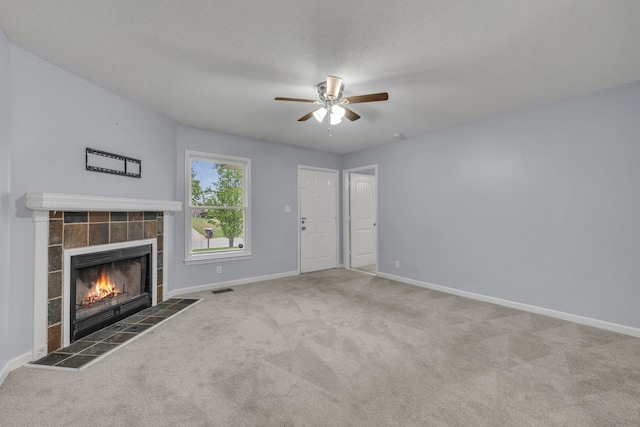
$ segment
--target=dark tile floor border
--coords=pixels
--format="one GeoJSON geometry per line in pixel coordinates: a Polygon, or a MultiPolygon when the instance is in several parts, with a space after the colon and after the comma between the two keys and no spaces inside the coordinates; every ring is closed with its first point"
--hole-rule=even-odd
{"type": "Polygon", "coordinates": [[[31,367],[78,371],[85,368],[118,348],[193,305],[202,300],[190,298],[172,298],[157,304],[153,307],[147,308],[137,313],[78,340],[66,347],[58,350],[36,361],[31,362],[25,366],[31,367]]]}

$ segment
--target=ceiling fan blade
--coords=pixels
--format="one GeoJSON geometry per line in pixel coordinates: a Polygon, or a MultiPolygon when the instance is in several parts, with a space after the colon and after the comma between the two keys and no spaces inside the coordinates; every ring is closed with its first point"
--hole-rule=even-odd
{"type": "Polygon", "coordinates": [[[275,100],[278,101],[291,101],[295,102],[314,103],[319,103],[319,101],[315,100],[302,99],[296,98],[280,97],[276,97],[275,100]]]}
{"type": "Polygon", "coordinates": [[[380,93],[348,97],[343,99],[343,103],[348,104],[360,103],[369,102],[380,101],[384,101],[388,100],[388,93],[380,93]]]}
{"type": "Polygon", "coordinates": [[[354,121],[360,118],[361,116],[349,109],[343,106],[342,107],[345,111],[345,118],[346,118],[351,121],[354,121]]]}
{"type": "Polygon", "coordinates": [[[342,78],[334,76],[327,76],[326,97],[329,99],[335,99],[338,97],[342,83],[342,78]]]}
{"type": "Polygon", "coordinates": [[[311,118],[315,112],[324,107],[321,107],[317,109],[312,111],[298,119],[299,122],[305,121],[311,118]]]}

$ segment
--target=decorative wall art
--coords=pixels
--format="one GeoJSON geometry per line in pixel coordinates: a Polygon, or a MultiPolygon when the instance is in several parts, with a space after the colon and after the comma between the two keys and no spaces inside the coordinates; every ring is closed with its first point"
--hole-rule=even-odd
{"type": "Polygon", "coordinates": [[[86,170],[113,174],[139,178],[141,178],[141,160],[136,159],[120,155],[102,151],[90,148],[86,148],[86,170]]]}

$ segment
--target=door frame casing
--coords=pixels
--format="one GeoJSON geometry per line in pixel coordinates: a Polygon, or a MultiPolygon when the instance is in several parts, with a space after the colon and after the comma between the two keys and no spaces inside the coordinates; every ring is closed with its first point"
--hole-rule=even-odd
{"type": "Polygon", "coordinates": [[[345,269],[354,270],[351,266],[351,253],[350,249],[351,231],[351,224],[349,212],[350,210],[350,183],[349,174],[373,170],[373,175],[375,179],[374,192],[375,201],[374,212],[376,223],[374,228],[375,238],[374,247],[375,251],[376,271],[379,262],[378,255],[378,226],[379,222],[378,213],[378,163],[364,166],[342,170],[343,194],[343,263],[345,269]]]}
{"type": "Polygon", "coordinates": [[[297,214],[296,218],[297,234],[297,250],[298,254],[297,261],[297,273],[301,275],[301,258],[302,254],[301,247],[301,228],[300,219],[302,207],[301,206],[301,191],[300,172],[302,169],[326,172],[335,174],[336,184],[335,193],[335,202],[336,208],[335,212],[336,224],[336,233],[335,237],[336,243],[336,268],[340,268],[339,255],[340,257],[340,245],[339,238],[340,234],[339,209],[339,188],[340,170],[304,165],[297,165],[297,195],[298,199],[297,204],[297,214]]]}

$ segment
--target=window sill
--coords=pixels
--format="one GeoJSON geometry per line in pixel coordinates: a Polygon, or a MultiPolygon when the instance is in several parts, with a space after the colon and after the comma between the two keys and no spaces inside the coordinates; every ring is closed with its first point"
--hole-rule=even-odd
{"type": "Polygon", "coordinates": [[[244,253],[241,255],[231,254],[219,255],[212,257],[213,256],[194,257],[188,258],[184,260],[184,265],[193,265],[215,263],[225,262],[229,261],[233,261],[246,260],[251,259],[251,253],[244,253]]]}

